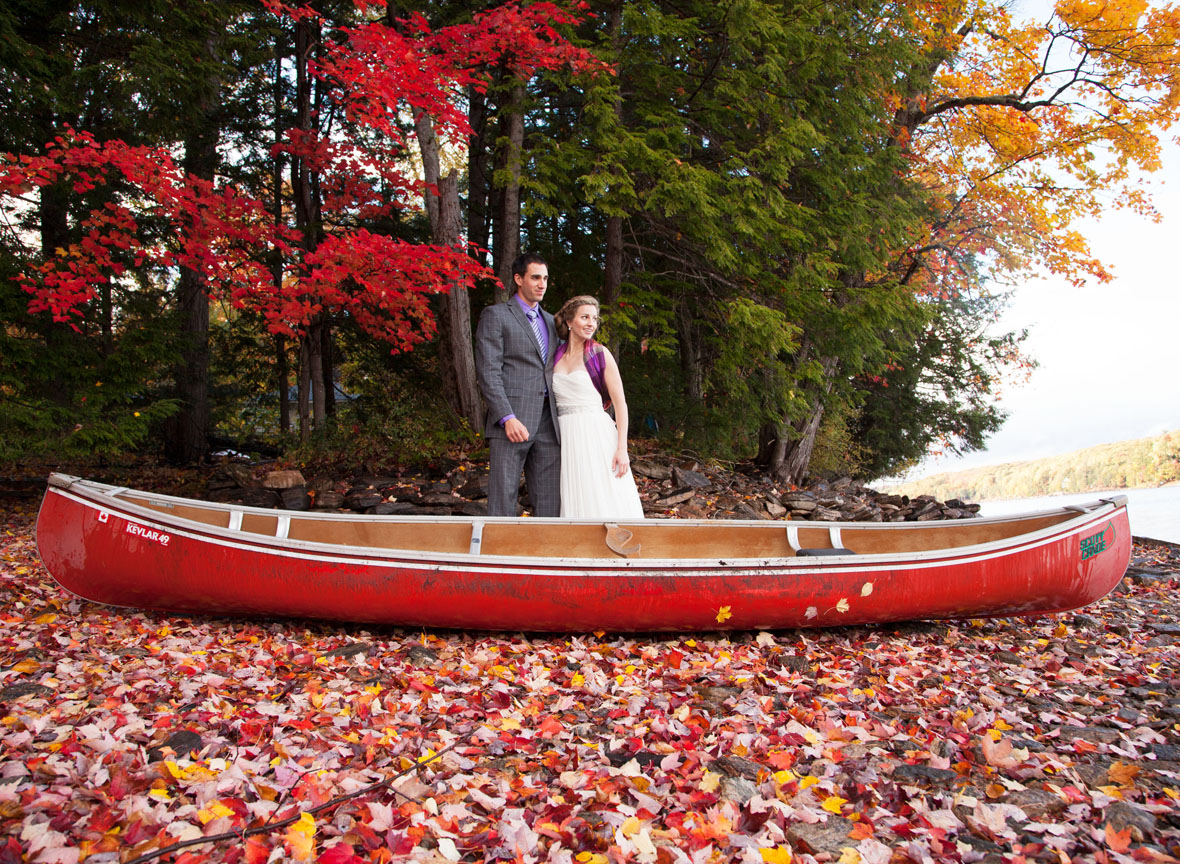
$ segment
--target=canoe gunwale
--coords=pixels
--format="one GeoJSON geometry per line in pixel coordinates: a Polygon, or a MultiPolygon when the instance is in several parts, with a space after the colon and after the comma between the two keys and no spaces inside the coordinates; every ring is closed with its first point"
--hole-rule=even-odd
{"type": "MultiPolygon", "coordinates": [[[[260,515],[275,518],[353,521],[404,524],[492,524],[640,525],[665,522],[680,528],[703,524],[716,529],[720,524],[713,520],[575,520],[552,517],[422,517],[324,512],[309,514],[192,499],[97,483],[67,475],[51,474],[49,494],[61,494],[99,510],[108,510],[131,522],[184,535],[189,538],[286,557],[343,560],[374,566],[422,567],[455,566],[502,572],[567,572],[571,569],[592,570],[598,577],[611,575],[611,571],[669,571],[669,575],[738,570],[787,569],[804,572],[820,572],[843,568],[871,571],[887,570],[899,566],[946,566],[949,561],[968,563],[1060,541],[1070,534],[1079,533],[1126,506],[1127,496],[1104,497],[1089,505],[1072,505],[1057,509],[972,520],[972,524],[1017,522],[1079,510],[1076,516],[1038,530],[983,543],[915,551],[822,556],[783,556],[683,558],[620,558],[525,555],[498,555],[335,544],[244,532],[162,512],[114,496],[127,492],[163,503],[197,504],[215,511],[260,515]]],[[[839,528],[889,532],[913,530],[919,523],[783,522],[778,524],[820,529],[839,528]]],[[[725,520],[724,526],[768,528],[767,520],[725,520]]],[[[920,522],[923,527],[953,527],[957,519],[935,525],[920,522]]]]}

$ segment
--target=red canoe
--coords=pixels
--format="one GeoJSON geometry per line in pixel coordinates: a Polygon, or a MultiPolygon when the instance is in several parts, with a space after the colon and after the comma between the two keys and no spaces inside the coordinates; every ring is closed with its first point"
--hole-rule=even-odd
{"type": "Polygon", "coordinates": [[[617,524],[554,519],[368,516],[342,513],[296,513],[198,501],[117,488],[54,473],[40,511],[36,538],[43,563],[61,585],[83,598],[107,604],[183,613],[301,617],[407,626],[537,631],[762,629],[831,626],[923,619],[1024,615],[1069,610],[1093,602],[1114,589],[1129,563],[1131,536],[1124,497],[1023,516],[919,523],[651,520],[617,524]]]}

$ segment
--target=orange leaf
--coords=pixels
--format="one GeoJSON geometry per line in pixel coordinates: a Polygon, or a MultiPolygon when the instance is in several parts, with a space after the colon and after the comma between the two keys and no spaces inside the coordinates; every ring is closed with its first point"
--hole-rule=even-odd
{"type": "Polygon", "coordinates": [[[549,715],[541,722],[537,728],[538,735],[543,738],[548,738],[553,737],[564,730],[564,726],[556,717],[549,715]]]}
{"type": "Polygon", "coordinates": [[[1129,847],[1131,830],[1130,826],[1120,831],[1116,831],[1110,822],[1107,822],[1105,826],[1105,841],[1109,848],[1113,851],[1121,854],[1126,853],[1129,847]]]}
{"type": "Polygon", "coordinates": [[[873,835],[873,827],[868,822],[862,821],[857,821],[853,826],[848,835],[849,838],[858,841],[869,838],[873,835]]]}
{"type": "Polygon", "coordinates": [[[1134,781],[1141,771],[1140,767],[1132,764],[1123,763],[1120,761],[1116,761],[1108,768],[1108,780],[1121,786],[1130,786],[1134,785],[1134,781]]]}
{"type": "Polygon", "coordinates": [[[245,864],[265,864],[270,854],[270,848],[260,839],[256,837],[251,837],[247,839],[245,849],[245,864]]]}

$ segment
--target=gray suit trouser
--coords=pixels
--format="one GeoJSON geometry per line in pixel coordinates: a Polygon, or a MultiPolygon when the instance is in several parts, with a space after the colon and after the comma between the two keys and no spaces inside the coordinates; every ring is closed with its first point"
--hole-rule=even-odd
{"type": "Polygon", "coordinates": [[[560,517],[560,487],[561,453],[552,412],[546,403],[538,430],[530,430],[530,437],[526,442],[515,443],[501,437],[489,438],[490,470],[495,476],[489,478],[488,512],[490,516],[517,516],[519,480],[523,469],[533,516],[560,517]]]}

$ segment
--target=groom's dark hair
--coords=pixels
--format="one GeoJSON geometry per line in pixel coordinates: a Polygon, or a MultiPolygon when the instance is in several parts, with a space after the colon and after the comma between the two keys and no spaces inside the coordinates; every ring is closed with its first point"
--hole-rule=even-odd
{"type": "Polygon", "coordinates": [[[526,252],[517,256],[512,265],[512,271],[513,277],[518,276],[524,277],[530,265],[537,264],[548,266],[542,255],[535,252],[526,252]]]}

